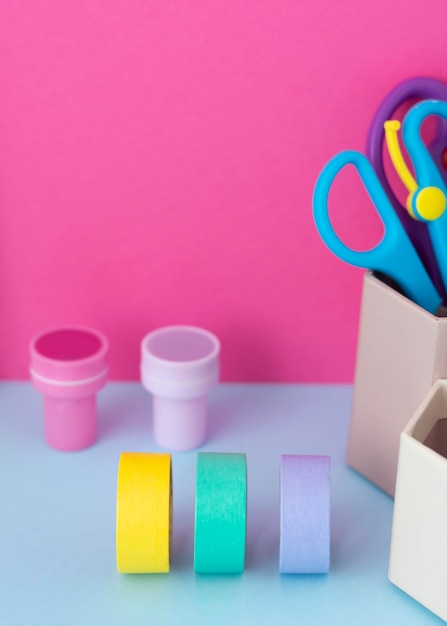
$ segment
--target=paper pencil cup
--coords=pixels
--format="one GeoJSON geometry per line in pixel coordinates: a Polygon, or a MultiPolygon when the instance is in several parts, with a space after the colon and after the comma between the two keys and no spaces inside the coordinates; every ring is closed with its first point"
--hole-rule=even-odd
{"type": "Polygon", "coordinates": [[[207,395],[218,381],[220,345],[219,340],[211,332],[192,326],[170,326],[155,330],[144,337],[141,346],[141,378],[143,386],[153,394],[153,422],[154,438],[161,447],[173,450],[184,450],[196,448],[202,444],[206,437],[207,427],[207,395]]]}
{"type": "Polygon", "coordinates": [[[350,430],[347,449],[347,460],[348,464],[390,495],[394,495],[400,439],[400,434],[435,381],[440,378],[447,378],[447,317],[439,317],[430,313],[401,294],[369,271],[364,279],[350,430]]]}
{"type": "Polygon", "coordinates": [[[46,441],[51,447],[65,451],[74,451],[88,447],[95,442],[97,434],[96,405],[96,394],[106,383],[108,371],[108,342],[105,336],[95,330],[81,327],[67,327],[45,331],[32,339],[30,345],[30,374],[33,386],[44,395],[44,425],[46,441]]]}

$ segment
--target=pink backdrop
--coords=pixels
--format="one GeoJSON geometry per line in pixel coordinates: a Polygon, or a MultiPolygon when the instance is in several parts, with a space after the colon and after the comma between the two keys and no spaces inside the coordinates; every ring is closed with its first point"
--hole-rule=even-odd
{"type": "MultiPolygon", "coordinates": [[[[311,197],[317,175],[330,156],[346,147],[363,150],[368,124],[379,101],[397,82],[416,74],[446,79],[447,4],[441,0],[415,3],[399,0],[234,1],[72,0],[7,1],[0,5],[0,377],[27,378],[29,336],[44,328],[67,323],[92,325],[109,335],[112,378],[138,378],[139,340],[152,328],[173,323],[192,323],[212,330],[221,338],[223,380],[274,381],[352,381],[363,271],[345,265],[325,250],[312,224],[311,197]]],[[[380,231],[359,184],[348,190],[345,179],[336,187],[331,204],[348,239],[362,246],[380,231]]]]}

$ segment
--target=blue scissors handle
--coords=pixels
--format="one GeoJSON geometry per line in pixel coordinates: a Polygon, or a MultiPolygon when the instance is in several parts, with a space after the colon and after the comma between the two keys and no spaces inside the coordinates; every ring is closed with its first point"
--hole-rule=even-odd
{"type": "Polygon", "coordinates": [[[445,184],[443,178],[428,149],[424,143],[421,134],[421,127],[426,118],[432,115],[438,116],[447,120],[447,102],[436,100],[425,100],[412,107],[406,115],[402,125],[402,134],[404,142],[413,163],[418,184],[421,187],[433,185],[445,190],[445,184]]]}
{"type": "MultiPolygon", "coordinates": [[[[440,293],[445,295],[444,281],[441,276],[433,246],[426,224],[418,222],[410,216],[405,207],[399,201],[393,191],[386,175],[383,158],[383,147],[385,140],[384,123],[393,117],[396,111],[402,104],[409,103],[413,99],[421,100],[432,99],[447,101],[447,85],[436,79],[428,77],[413,77],[402,82],[393,88],[381,103],[373,117],[369,129],[366,145],[366,155],[370,160],[386,193],[409,237],[417,251],[435,286],[440,293]]],[[[439,118],[436,121],[435,135],[428,147],[429,151],[445,180],[447,175],[443,162],[443,156],[447,143],[447,121],[439,118]]]]}
{"type": "MultiPolygon", "coordinates": [[[[412,201],[416,203],[418,194],[427,187],[438,187],[447,197],[447,187],[432,156],[422,140],[421,129],[424,120],[431,115],[435,115],[447,120],[447,103],[435,100],[426,100],[414,106],[406,115],[402,127],[403,140],[413,164],[417,183],[418,189],[413,195],[412,201]]],[[[433,246],[445,288],[447,289],[447,211],[437,219],[427,222],[427,226],[433,246]]]]}
{"type": "Polygon", "coordinates": [[[368,268],[383,273],[396,282],[412,300],[432,313],[439,307],[441,300],[386,195],[371,164],[363,154],[355,151],[345,151],[332,158],[323,169],[316,183],[313,199],[314,219],[317,230],[325,243],[337,256],[348,263],[359,267],[368,268]],[[329,216],[328,201],[331,185],[338,174],[348,163],[355,167],[384,225],[384,236],[375,247],[366,251],[356,251],[348,247],[336,233],[329,216]]]}

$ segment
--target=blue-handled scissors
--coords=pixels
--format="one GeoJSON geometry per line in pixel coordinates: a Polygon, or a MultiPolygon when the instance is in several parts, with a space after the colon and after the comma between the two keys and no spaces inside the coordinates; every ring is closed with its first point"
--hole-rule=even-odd
{"type": "MultiPolygon", "coordinates": [[[[399,107],[414,100],[418,101],[432,99],[447,101],[447,85],[433,78],[427,77],[415,77],[403,81],[390,91],[376,110],[369,128],[366,145],[366,155],[369,159],[388,197],[437,289],[442,295],[446,296],[446,292],[426,224],[419,223],[409,215],[405,207],[401,205],[390,185],[386,174],[383,159],[383,147],[385,139],[384,125],[386,121],[391,119],[399,107]]],[[[429,142],[428,149],[434,161],[445,182],[447,179],[446,164],[445,160],[447,144],[447,121],[438,118],[433,139],[429,142]]]]}
{"type": "Polygon", "coordinates": [[[391,139],[387,139],[394,165],[409,193],[407,201],[407,209],[410,215],[415,219],[426,223],[442,278],[445,290],[447,287],[447,186],[439,168],[430,152],[423,142],[421,135],[421,129],[423,121],[433,114],[447,121],[447,103],[435,100],[426,100],[414,106],[406,115],[402,127],[402,133],[403,141],[413,165],[415,178],[409,171],[400,153],[397,140],[394,136],[399,128],[399,124],[395,122],[388,122],[395,125],[388,130],[391,139]]]}
{"type": "Polygon", "coordinates": [[[313,199],[314,220],[318,231],[326,245],[340,258],[353,265],[374,270],[383,273],[397,283],[407,296],[417,304],[434,314],[441,303],[441,299],[386,194],[369,160],[361,153],[354,151],[345,151],[332,158],[323,169],[316,183],[313,199]],[[384,235],[381,241],[372,249],[365,251],[355,251],[348,247],[339,237],[335,231],[329,218],[328,199],[332,183],[341,170],[348,164],[352,164],[356,169],[384,225],[384,235]]]}

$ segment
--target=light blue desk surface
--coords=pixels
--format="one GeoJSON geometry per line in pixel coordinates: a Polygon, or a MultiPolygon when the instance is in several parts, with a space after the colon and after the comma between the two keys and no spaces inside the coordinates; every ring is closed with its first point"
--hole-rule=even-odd
{"type": "Polygon", "coordinates": [[[150,396],[136,383],[111,383],[98,396],[99,441],[90,449],[75,453],[61,453],[48,448],[43,441],[41,396],[26,383],[0,383],[0,624],[7,626],[95,625],[104,626],[223,624],[331,624],[363,626],[438,624],[444,623],[391,584],[387,574],[393,501],[345,465],[344,457],[349,421],[352,389],[348,386],[247,385],[220,385],[209,397],[210,435],[204,451],[247,452],[248,474],[248,514],[246,568],[241,576],[199,576],[193,572],[193,543],[196,451],[173,454],[174,521],[170,575],[119,575],[115,563],[115,519],[117,470],[120,451],[157,451],[151,435],[150,396]],[[279,462],[281,453],[331,455],[331,572],[327,575],[303,576],[281,576],[278,572],[279,520],[279,462]]]}

